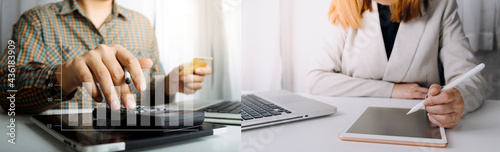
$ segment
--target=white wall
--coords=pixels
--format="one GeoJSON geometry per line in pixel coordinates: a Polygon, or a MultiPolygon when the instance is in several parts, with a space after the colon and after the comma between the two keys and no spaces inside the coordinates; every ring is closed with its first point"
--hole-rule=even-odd
{"type": "Polygon", "coordinates": [[[469,39],[471,46],[474,51],[488,51],[499,50],[500,42],[500,0],[456,0],[459,7],[458,12],[462,22],[464,31],[466,35],[469,39]],[[494,40],[497,39],[497,41],[494,40]]]}
{"type": "Polygon", "coordinates": [[[291,0],[293,3],[293,14],[291,14],[293,19],[292,26],[293,40],[291,45],[293,49],[293,55],[292,59],[294,63],[292,67],[294,76],[292,81],[294,82],[293,91],[308,93],[306,86],[306,77],[309,70],[309,64],[310,64],[312,55],[318,51],[322,50],[324,42],[323,39],[323,34],[329,24],[327,14],[329,8],[330,0],[291,0]]]}
{"type": "Polygon", "coordinates": [[[22,13],[29,9],[38,5],[40,5],[52,2],[61,1],[59,0],[1,0],[0,3],[0,54],[4,55],[3,54],[4,51],[7,46],[7,41],[11,39],[12,35],[12,29],[13,25],[17,22],[22,13]]]}
{"type": "Polygon", "coordinates": [[[246,91],[261,91],[285,89],[297,92],[307,92],[305,81],[308,70],[310,59],[314,53],[322,49],[323,41],[323,33],[325,27],[329,25],[327,15],[330,0],[243,0],[243,23],[242,28],[243,32],[242,39],[243,60],[242,89],[246,91]]]}
{"type": "Polygon", "coordinates": [[[280,19],[279,12],[279,5],[280,0],[243,0],[242,5],[242,83],[242,90],[253,91],[257,91],[276,90],[281,89],[281,69],[282,71],[280,54],[279,31],[280,29],[279,24],[280,19]]]}

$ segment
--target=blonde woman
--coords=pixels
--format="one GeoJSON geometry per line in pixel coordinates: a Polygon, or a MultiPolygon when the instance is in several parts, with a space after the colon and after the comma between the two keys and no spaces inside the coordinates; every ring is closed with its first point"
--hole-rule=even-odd
{"type": "Polygon", "coordinates": [[[422,99],[429,95],[425,102],[429,120],[436,125],[449,128],[456,126],[463,115],[476,109],[482,104],[486,90],[485,78],[478,74],[454,88],[440,92],[441,87],[454,80],[476,66],[477,62],[471,51],[468,40],[465,36],[457,12],[457,3],[453,0],[332,0],[329,13],[329,17],[332,24],[330,31],[326,37],[324,50],[319,52],[313,63],[307,79],[310,93],[319,95],[338,96],[363,96],[414,99],[422,99]]]}

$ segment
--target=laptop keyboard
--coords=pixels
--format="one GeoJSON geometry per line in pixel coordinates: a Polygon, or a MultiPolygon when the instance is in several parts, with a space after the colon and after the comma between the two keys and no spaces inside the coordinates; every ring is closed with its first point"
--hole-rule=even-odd
{"type": "Polygon", "coordinates": [[[205,108],[201,110],[205,112],[216,113],[223,113],[236,114],[240,114],[241,112],[241,106],[240,102],[223,101],[223,102],[210,106],[206,108],[205,108]]]}
{"type": "Polygon", "coordinates": [[[241,113],[242,119],[243,120],[249,120],[256,119],[273,116],[284,114],[288,114],[292,113],[292,112],[286,109],[272,103],[255,95],[251,94],[249,95],[242,95],[241,113]]]}

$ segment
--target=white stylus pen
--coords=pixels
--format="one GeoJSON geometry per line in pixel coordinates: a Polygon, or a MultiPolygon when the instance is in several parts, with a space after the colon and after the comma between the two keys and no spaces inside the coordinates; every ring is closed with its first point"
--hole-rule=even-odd
{"type": "MultiPolygon", "coordinates": [[[[485,67],[484,63],[482,63],[480,64],[468,72],[464,74],[454,81],[447,85],[443,87],[440,91],[441,92],[445,91],[446,90],[454,87],[461,83],[465,80],[469,78],[474,75],[480,71],[485,67]]],[[[424,100],[413,107],[411,109],[407,114],[407,115],[415,112],[424,107],[425,107],[424,102],[424,100]]],[[[426,97],[427,99],[427,94],[426,97]]]]}

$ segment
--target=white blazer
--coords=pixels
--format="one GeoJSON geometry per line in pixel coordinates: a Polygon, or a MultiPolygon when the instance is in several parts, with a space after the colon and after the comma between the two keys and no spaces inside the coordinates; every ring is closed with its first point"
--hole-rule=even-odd
{"type": "MultiPolygon", "coordinates": [[[[473,68],[478,64],[473,54],[468,40],[465,36],[457,12],[457,5],[455,0],[430,0],[429,6],[419,18],[400,24],[390,59],[387,59],[383,38],[380,26],[377,2],[372,2],[373,11],[363,13],[363,25],[358,29],[345,29],[333,24],[325,37],[325,45],[323,51],[318,52],[311,65],[311,69],[307,77],[307,83],[311,94],[334,96],[357,96],[390,97],[395,83],[417,83],[428,88],[435,83],[444,85],[452,81],[473,68]]],[[[465,103],[464,114],[476,109],[482,104],[486,91],[486,82],[480,73],[456,87],[460,91],[465,103]]]]}

